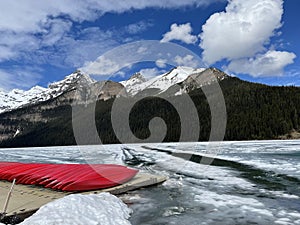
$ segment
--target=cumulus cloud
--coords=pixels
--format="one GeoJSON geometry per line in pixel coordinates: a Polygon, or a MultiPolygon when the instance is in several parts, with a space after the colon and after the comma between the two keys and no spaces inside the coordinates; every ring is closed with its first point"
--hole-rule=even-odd
{"type": "Polygon", "coordinates": [[[200,35],[201,41],[200,46],[203,50],[203,58],[207,63],[211,64],[223,59],[237,59],[245,57],[253,57],[258,52],[264,50],[264,44],[266,44],[275,33],[275,30],[281,27],[281,19],[283,12],[283,0],[230,0],[225,11],[211,15],[210,17],[202,27],[202,32],[200,35]]]}
{"type": "Polygon", "coordinates": [[[283,0],[230,0],[224,12],[216,13],[211,16],[202,27],[202,32],[199,36],[201,40],[200,45],[203,50],[202,56],[204,61],[211,64],[224,59],[230,61],[226,69],[230,72],[237,73],[242,73],[251,75],[255,77],[262,76],[275,76],[282,75],[286,66],[293,63],[296,56],[294,53],[283,51],[270,50],[270,48],[277,48],[270,43],[270,38],[281,33],[277,30],[282,26],[281,20],[283,13],[283,0]]]}
{"type": "Polygon", "coordinates": [[[198,62],[193,58],[195,57],[191,55],[188,55],[184,56],[176,56],[174,60],[174,62],[175,62],[177,66],[185,66],[195,68],[199,67],[198,66],[198,62]]]}
{"type": "Polygon", "coordinates": [[[197,36],[192,35],[192,28],[190,23],[189,23],[178,25],[175,23],[171,25],[170,31],[164,34],[162,39],[161,42],[168,42],[174,40],[182,41],[183,42],[187,44],[192,44],[196,43],[198,39],[197,36]]]}
{"type": "Polygon", "coordinates": [[[264,54],[260,54],[253,58],[235,60],[229,63],[228,69],[237,73],[240,73],[249,74],[255,77],[264,76],[276,76],[283,75],[283,68],[288,65],[293,63],[296,56],[294,53],[291,53],[283,51],[276,51],[273,50],[269,51],[264,54]]]}

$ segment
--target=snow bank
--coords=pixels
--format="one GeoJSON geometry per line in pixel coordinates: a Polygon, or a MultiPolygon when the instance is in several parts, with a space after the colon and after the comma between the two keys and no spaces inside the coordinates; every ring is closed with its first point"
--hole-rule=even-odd
{"type": "Polygon", "coordinates": [[[99,194],[92,194],[88,195],[76,194],[69,195],[63,198],[54,201],[47,204],[43,206],[32,216],[28,218],[20,224],[25,225],[57,225],[61,224],[68,225],[76,225],[80,224],[89,225],[128,225],[132,224],[127,220],[130,216],[131,210],[118,198],[108,193],[103,193],[99,194]]]}

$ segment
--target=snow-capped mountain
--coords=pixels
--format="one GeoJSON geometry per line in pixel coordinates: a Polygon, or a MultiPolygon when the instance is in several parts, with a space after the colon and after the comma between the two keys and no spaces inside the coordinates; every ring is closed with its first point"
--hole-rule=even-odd
{"type": "MultiPolygon", "coordinates": [[[[36,86],[27,91],[15,89],[9,92],[0,91],[0,113],[28,105],[35,104],[52,99],[70,92],[76,89],[80,91],[82,86],[85,93],[84,99],[88,99],[89,95],[93,95],[97,99],[107,100],[113,97],[124,96],[134,96],[137,94],[146,90],[155,90],[155,94],[160,94],[166,92],[171,87],[176,86],[175,91],[170,93],[172,94],[179,95],[183,93],[186,93],[193,89],[201,87],[198,83],[205,85],[210,84],[211,80],[207,73],[213,73],[220,80],[224,78],[224,73],[216,69],[212,69],[200,68],[196,69],[188,67],[176,67],[166,73],[159,75],[147,80],[141,73],[136,73],[127,80],[119,82],[105,81],[98,82],[94,80],[88,75],[81,72],[77,71],[67,76],[63,80],[49,84],[48,88],[36,86]]],[[[68,101],[75,98],[71,97],[72,92],[68,97],[68,101]]]]}
{"type": "Polygon", "coordinates": [[[205,68],[200,68],[196,69],[188,67],[177,67],[175,68],[174,68],[170,71],[161,75],[155,77],[149,80],[147,80],[140,74],[135,75],[130,78],[129,80],[120,82],[125,86],[127,93],[128,93],[133,96],[142,91],[146,89],[158,89],[160,93],[164,92],[165,91],[172,86],[176,84],[180,83],[184,81],[190,76],[194,74],[199,74],[205,71],[207,69],[205,68]]]}
{"type": "Polygon", "coordinates": [[[0,91],[0,113],[21,107],[29,104],[33,104],[51,99],[61,95],[62,94],[73,89],[77,86],[78,82],[84,82],[88,84],[94,83],[95,81],[85,74],[83,74],[79,71],[75,71],[75,72],[65,77],[65,79],[57,82],[51,83],[48,88],[44,88],[39,86],[36,86],[27,91],[16,89],[10,90],[12,91],[6,92],[0,91]]]}

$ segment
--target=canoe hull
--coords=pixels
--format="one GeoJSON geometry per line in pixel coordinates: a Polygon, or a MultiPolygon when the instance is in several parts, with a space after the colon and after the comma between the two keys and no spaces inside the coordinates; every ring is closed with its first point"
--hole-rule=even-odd
{"type": "Polygon", "coordinates": [[[124,183],[132,179],[138,172],[138,170],[132,169],[121,165],[107,164],[50,164],[34,163],[0,162],[0,180],[4,180],[11,181],[15,178],[17,183],[22,184],[32,185],[32,184],[63,191],[87,191],[113,187],[124,183]]]}

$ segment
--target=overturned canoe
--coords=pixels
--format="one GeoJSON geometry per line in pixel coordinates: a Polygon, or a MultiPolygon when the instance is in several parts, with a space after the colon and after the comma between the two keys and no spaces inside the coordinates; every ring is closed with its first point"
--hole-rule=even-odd
{"type": "Polygon", "coordinates": [[[55,190],[70,191],[86,191],[112,187],[122,184],[132,179],[136,175],[138,171],[121,165],[107,164],[53,164],[31,163],[5,162],[0,162],[0,180],[4,180],[11,181],[16,179],[16,183],[31,185],[41,185],[47,188],[51,188],[55,190]]]}

